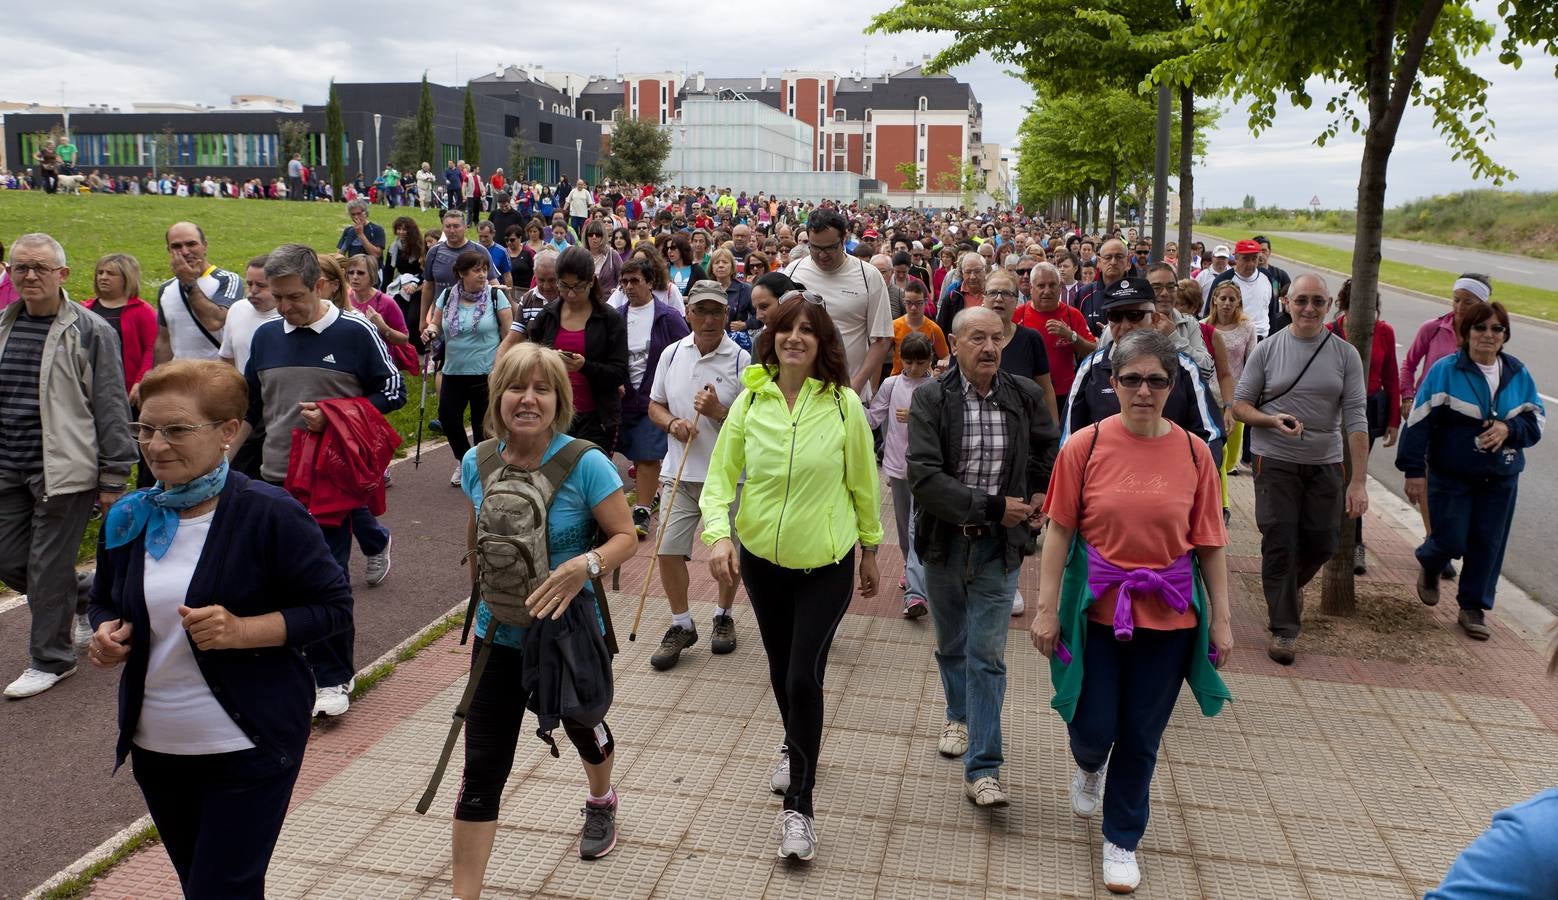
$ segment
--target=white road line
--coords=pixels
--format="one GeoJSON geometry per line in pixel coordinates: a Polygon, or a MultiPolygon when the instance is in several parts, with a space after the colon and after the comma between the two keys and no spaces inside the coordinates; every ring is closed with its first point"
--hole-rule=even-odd
{"type": "Polygon", "coordinates": [[[1509,265],[1505,265],[1500,267],[1508,271],[1531,275],[1536,273],[1532,270],[1509,265]]]}

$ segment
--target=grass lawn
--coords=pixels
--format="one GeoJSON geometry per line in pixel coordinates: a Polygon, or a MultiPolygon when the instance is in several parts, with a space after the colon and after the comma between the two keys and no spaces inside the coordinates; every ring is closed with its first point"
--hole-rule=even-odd
{"type": "MultiPolygon", "coordinates": [[[[1382,284],[1421,292],[1448,299],[1450,286],[1457,277],[1457,273],[1383,259],[1381,263],[1379,279],[1382,284]]],[[[1496,298],[1512,312],[1548,321],[1558,321],[1558,291],[1548,290],[1505,282],[1498,285],[1496,298]]],[[[1312,265],[1349,273],[1352,268],[1352,251],[1284,237],[1279,255],[1312,265]]],[[[1244,231],[1199,227],[1198,231],[1231,243],[1244,231]]]]}

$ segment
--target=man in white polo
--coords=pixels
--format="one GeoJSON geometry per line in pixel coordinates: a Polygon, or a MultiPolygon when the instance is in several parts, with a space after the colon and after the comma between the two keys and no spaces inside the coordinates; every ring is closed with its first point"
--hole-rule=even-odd
{"type": "MultiPolygon", "coordinates": [[[[698,635],[688,608],[688,564],[700,519],[699,499],[721,425],[742,388],[740,377],[753,358],[726,334],[727,297],[725,288],[716,280],[697,281],[688,291],[686,313],[691,333],[661,352],[652,384],[648,414],[652,423],[671,436],[662,468],[662,497],[670,497],[674,474],[681,471],[681,482],[667,509],[662,509],[658,564],[662,585],[672,611],[672,624],[650,661],[653,668],[664,671],[676,665],[682,651],[696,643],[698,635]]],[[[736,587],[721,585],[713,623],[712,653],[725,654],[734,651],[736,640],[731,610],[736,587]]],[[[729,509],[733,534],[736,504],[729,509]]]]}
{"type": "Polygon", "coordinates": [[[785,272],[792,279],[824,297],[824,307],[838,329],[843,343],[852,388],[866,401],[871,397],[870,385],[878,381],[892,346],[893,331],[887,283],[878,270],[863,260],[848,256],[844,244],[850,226],[836,210],[820,207],[808,217],[809,256],[787,266],[785,272]]]}
{"type": "Polygon", "coordinates": [[[169,228],[165,236],[173,277],[162,284],[158,292],[158,331],[154,351],[154,361],[158,364],[175,358],[217,359],[221,349],[228,309],[245,296],[245,280],[238,274],[218,268],[208,262],[206,237],[200,227],[190,222],[178,222],[169,228]]]}

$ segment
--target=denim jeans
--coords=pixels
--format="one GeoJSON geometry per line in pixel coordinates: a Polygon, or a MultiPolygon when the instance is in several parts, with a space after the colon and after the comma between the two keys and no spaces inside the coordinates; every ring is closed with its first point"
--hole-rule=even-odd
{"type": "Polygon", "coordinates": [[[946,699],[948,720],[962,722],[968,726],[969,742],[964,761],[967,781],[986,776],[998,776],[1003,759],[1001,713],[1006,687],[1005,649],[1010,625],[1011,602],[1019,571],[1004,569],[1004,529],[998,535],[971,539],[957,534],[947,543],[945,562],[925,566],[931,613],[937,636],[936,656],[946,699]]]}
{"type": "Polygon", "coordinates": [[[909,483],[906,479],[889,478],[889,485],[892,493],[898,537],[905,564],[905,574],[907,585],[905,592],[905,599],[917,597],[924,600],[927,596],[925,567],[914,551],[914,511],[912,494],[909,483]]]}

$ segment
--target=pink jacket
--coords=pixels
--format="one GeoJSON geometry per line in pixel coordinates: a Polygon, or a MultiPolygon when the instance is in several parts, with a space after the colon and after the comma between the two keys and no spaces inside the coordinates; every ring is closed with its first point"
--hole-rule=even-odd
{"type": "Polygon", "coordinates": [[[1414,396],[1421,380],[1417,373],[1420,365],[1424,376],[1437,361],[1456,352],[1458,344],[1458,339],[1454,329],[1454,311],[1427,321],[1420,327],[1401,365],[1400,374],[1400,389],[1403,396],[1414,396]]]}
{"type": "Polygon", "coordinates": [[[890,478],[907,479],[906,453],[907,445],[907,423],[899,422],[895,414],[896,409],[909,407],[914,390],[929,381],[929,377],[917,380],[911,380],[901,373],[884,380],[874,396],[867,412],[868,421],[873,428],[881,427],[885,424],[882,470],[890,478]]]}
{"type": "Polygon", "coordinates": [[[8,271],[0,267],[0,310],[4,308],[19,298],[15,285],[8,271]]]}

